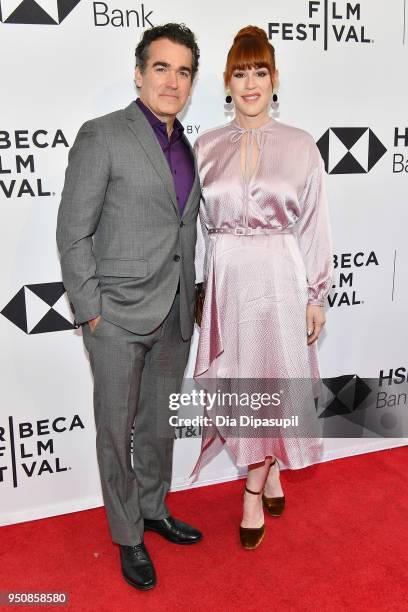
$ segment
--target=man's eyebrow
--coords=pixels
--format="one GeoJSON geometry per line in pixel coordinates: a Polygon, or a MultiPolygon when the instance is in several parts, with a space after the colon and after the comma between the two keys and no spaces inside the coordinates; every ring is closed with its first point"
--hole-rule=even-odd
{"type": "MultiPolygon", "coordinates": [[[[168,62],[157,60],[159,61],[154,62],[152,66],[154,67],[161,66],[166,68],[170,68],[171,66],[168,62]]],[[[177,69],[180,70],[186,71],[190,73],[192,72],[192,71],[190,67],[186,66],[181,66],[177,69]]]]}
{"type": "Polygon", "coordinates": [[[162,61],[157,61],[153,63],[153,67],[160,66],[166,67],[166,68],[170,67],[170,64],[166,62],[162,61]]]}

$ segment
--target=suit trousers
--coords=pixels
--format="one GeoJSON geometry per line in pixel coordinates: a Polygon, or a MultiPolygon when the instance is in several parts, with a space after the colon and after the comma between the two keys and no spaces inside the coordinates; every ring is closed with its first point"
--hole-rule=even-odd
{"type": "Polygon", "coordinates": [[[133,546],[143,541],[144,526],[143,518],[160,519],[169,514],[164,501],[170,485],[171,479],[174,433],[169,424],[169,394],[180,392],[190,347],[190,340],[182,340],[180,325],[180,296],[178,292],[167,316],[158,328],[146,335],[137,335],[102,318],[93,332],[86,323],[83,327],[84,342],[89,354],[94,380],[94,407],[96,430],[96,448],[104,502],[113,541],[119,544],[133,546]]]}

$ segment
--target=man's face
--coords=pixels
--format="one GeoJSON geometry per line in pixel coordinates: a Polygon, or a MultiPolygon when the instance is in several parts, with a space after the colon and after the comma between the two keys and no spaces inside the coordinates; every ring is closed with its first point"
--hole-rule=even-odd
{"type": "Polygon", "coordinates": [[[143,74],[137,66],[135,73],[136,84],[140,91],[140,99],[154,114],[164,122],[170,118],[174,118],[184,107],[190,94],[192,83],[192,53],[190,49],[183,45],[173,42],[166,38],[154,40],[149,46],[147,63],[143,74]]]}

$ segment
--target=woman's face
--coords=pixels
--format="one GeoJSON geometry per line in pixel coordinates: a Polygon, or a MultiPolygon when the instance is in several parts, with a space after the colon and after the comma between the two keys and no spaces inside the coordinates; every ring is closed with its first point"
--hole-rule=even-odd
{"type": "Polygon", "coordinates": [[[234,70],[230,80],[229,86],[234,103],[236,112],[248,117],[260,117],[268,114],[270,100],[272,95],[273,87],[270,73],[268,68],[247,68],[244,70],[234,70]]]}

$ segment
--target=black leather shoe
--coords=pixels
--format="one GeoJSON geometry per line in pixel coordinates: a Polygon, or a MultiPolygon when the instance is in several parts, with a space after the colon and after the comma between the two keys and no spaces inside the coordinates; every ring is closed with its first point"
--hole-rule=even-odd
{"type": "Polygon", "coordinates": [[[167,518],[156,520],[148,519],[144,519],[144,527],[145,531],[153,531],[158,533],[171,542],[179,544],[192,544],[202,540],[202,533],[191,526],[171,516],[165,517],[167,518]]]}
{"type": "Polygon", "coordinates": [[[137,589],[146,590],[153,588],[156,583],[156,573],[150,557],[143,542],[134,546],[120,545],[120,552],[122,572],[126,582],[137,589]]]}

